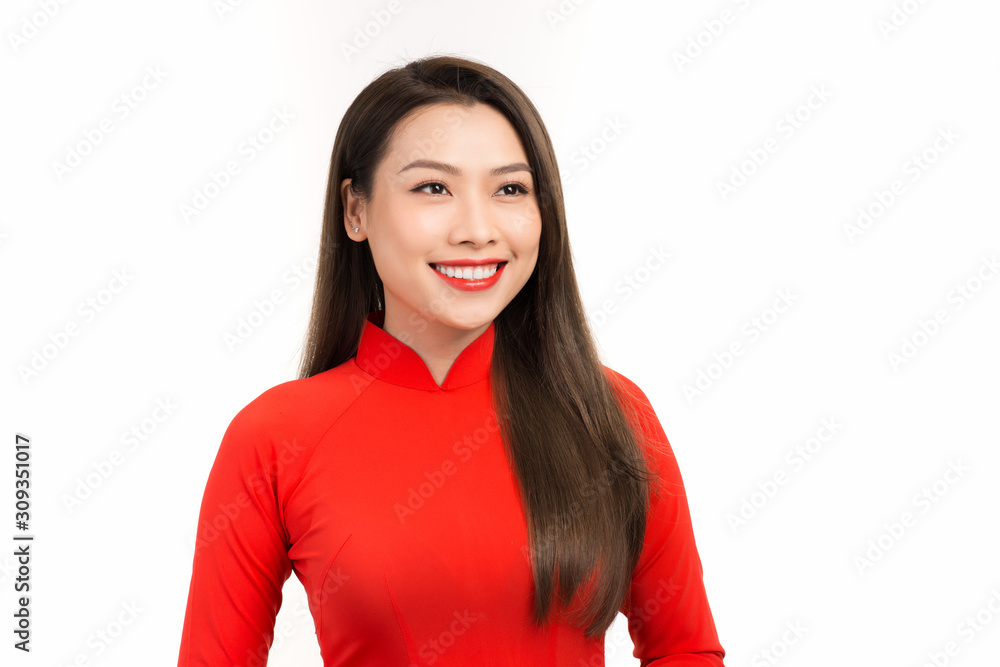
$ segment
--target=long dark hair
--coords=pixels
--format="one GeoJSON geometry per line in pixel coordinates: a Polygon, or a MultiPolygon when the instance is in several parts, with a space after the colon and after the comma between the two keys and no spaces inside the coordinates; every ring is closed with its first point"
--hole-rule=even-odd
{"type": "Polygon", "coordinates": [[[529,548],[535,591],[532,619],[538,626],[549,622],[555,595],[560,613],[573,609],[578,595],[587,601],[565,616],[591,639],[605,634],[626,598],[642,548],[653,477],[640,448],[640,438],[623,388],[601,364],[589,328],[572,265],[559,172],[551,141],[537,110],[521,89],[503,74],[483,64],[454,56],[423,58],[383,73],[364,89],[345,112],[333,145],[312,311],[299,377],[306,378],[339,365],[355,356],[368,312],[384,308],[384,292],[367,240],[355,243],[346,234],[340,184],[350,177],[352,189],[363,199],[372,196],[375,174],[399,121],[420,107],[438,103],[465,105],[488,104],[503,114],[517,132],[533,172],[542,228],[536,267],[523,288],[495,319],[495,340],[490,372],[493,402],[508,459],[517,480],[528,525],[529,548]]]}

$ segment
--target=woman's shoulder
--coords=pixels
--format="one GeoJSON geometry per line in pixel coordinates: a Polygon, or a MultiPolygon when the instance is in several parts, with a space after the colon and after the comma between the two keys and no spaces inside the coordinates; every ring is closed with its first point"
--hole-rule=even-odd
{"type": "Polygon", "coordinates": [[[607,366],[603,366],[605,373],[613,387],[616,399],[621,407],[625,416],[645,446],[659,449],[661,453],[665,453],[672,456],[671,448],[657,413],[645,392],[631,379],[607,366]]]}
{"type": "Polygon", "coordinates": [[[292,379],[270,387],[260,393],[240,410],[233,419],[230,428],[250,429],[262,434],[286,435],[292,433],[304,433],[328,427],[343,415],[371,383],[373,378],[362,370],[350,359],[341,365],[309,377],[292,379]]]}
{"type": "Polygon", "coordinates": [[[647,396],[639,386],[629,378],[623,374],[607,366],[602,364],[605,375],[616,391],[616,393],[628,403],[628,407],[644,411],[653,409],[651,403],[647,396]]]}

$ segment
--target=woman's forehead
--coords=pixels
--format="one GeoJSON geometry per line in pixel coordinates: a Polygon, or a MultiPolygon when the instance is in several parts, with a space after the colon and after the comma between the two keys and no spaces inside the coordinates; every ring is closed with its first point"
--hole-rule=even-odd
{"type": "Polygon", "coordinates": [[[486,173],[515,163],[527,163],[526,155],[516,132],[511,124],[500,112],[485,104],[478,104],[471,108],[455,104],[439,104],[420,109],[401,121],[390,142],[384,164],[390,175],[395,175],[409,168],[434,168],[456,176],[463,175],[469,170],[486,173]]]}

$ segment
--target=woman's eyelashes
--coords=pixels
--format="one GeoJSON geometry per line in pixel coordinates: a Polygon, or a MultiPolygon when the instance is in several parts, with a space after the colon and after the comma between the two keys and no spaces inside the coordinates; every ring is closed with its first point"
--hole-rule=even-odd
{"type": "MultiPolygon", "coordinates": [[[[527,195],[530,191],[526,184],[518,181],[512,181],[501,186],[498,192],[502,192],[506,189],[514,189],[503,193],[508,196],[515,196],[516,194],[527,195]]],[[[423,183],[410,190],[415,193],[425,191],[433,196],[438,196],[444,193],[438,191],[428,191],[424,189],[431,187],[439,188],[446,190],[445,185],[440,182],[433,181],[423,183]]]]}

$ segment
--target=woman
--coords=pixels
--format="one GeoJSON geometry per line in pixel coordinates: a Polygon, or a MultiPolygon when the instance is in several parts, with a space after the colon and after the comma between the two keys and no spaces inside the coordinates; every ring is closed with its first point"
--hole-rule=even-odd
{"type": "Polygon", "coordinates": [[[536,109],[514,82],[483,64],[454,57],[433,57],[386,72],[365,88],[346,112],[334,142],[313,311],[300,377],[267,390],[235,416],[223,439],[203,497],[179,665],[265,664],[284,583],[293,570],[305,589],[325,665],[604,665],[604,634],[619,611],[627,615],[637,657],[646,664],[722,665],[723,653],[707,600],[681,476],[650,402],[635,384],[600,363],[587,324],[572,266],[558,170],[551,143],[536,109]]]}

